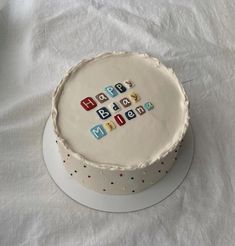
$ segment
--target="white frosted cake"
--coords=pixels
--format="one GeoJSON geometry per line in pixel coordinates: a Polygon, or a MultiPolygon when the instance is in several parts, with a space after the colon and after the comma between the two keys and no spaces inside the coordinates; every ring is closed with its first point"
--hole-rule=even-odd
{"type": "Polygon", "coordinates": [[[56,139],[61,157],[61,163],[68,172],[70,178],[75,179],[87,188],[106,194],[128,194],[144,190],[158,181],[169,172],[176,159],[184,136],[188,127],[189,121],[188,107],[189,103],[183,87],[172,70],[167,68],[156,59],[145,54],[122,52],[111,52],[81,62],[70,70],[57,87],[53,97],[52,108],[52,116],[56,139]]]}

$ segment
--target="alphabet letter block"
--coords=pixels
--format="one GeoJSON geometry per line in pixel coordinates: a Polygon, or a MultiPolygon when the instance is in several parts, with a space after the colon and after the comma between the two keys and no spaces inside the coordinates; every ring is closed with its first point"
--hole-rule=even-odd
{"type": "Polygon", "coordinates": [[[125,82],[124,80],[124,84],[127,88],[131,88],[134,87],[134,83],[130,80],[126,80],[125,82]]]}
{"type": "Polygon", "coordinates": [[[133,92],[129,94],[129,97],[132,102],[136,103],[136,102],[140,101],[140,98],[139,94],[135,93],[137,92],[133,92]]]}
{"type": "Polygon", "coordinates": [[[109,86],[105,88],[106,92],[110,95],[108,96],[114,97],[118,95],[118,93],[116,89],[112,86],[109,86]]]}
{"type": "Polygon", "coordinates": [[[126,122],[122,115],[120,114],[118,114],[114,116],[114,118],[118,124],[119,125],[121,126],[125,124],[126,122]]]}
{"type": "Polygon", "coordinates": [[[87,97],[80,102],[80,103],[83,108],[87,111],[88,111],[96,107],[97,105],[97,104],[94,100],[94,99],[90,97],[87,97]]]}
{"type": "Polygon", "coordinates": [[[131,120],[136,117],[136,115],[133,110],[130,110],[126,112],[125,115],[128,120],[131,120]]]}
{"type": "Polygon", "coordinates": [[[136,107],[135,111],[136,109],[136,111],[139,115],[143,115],[146,111],[145,110],[142,106],[137,106],[139,107],[136,107]]]}
{"type": "Polygon", "coordinates": [[[147,102],[144,104],[144,108],[149,111],[153,109],[154,107],[154,106],[151,102],[147,102]]]}
{"type": "Polygon", "coordinates": [[[105,119],[109,118],[111,115],[111,114],[106,107],[103,107],[101,108],[96,111],[100,118],[104,120],[105,119]]]}
{"type": "Polygon", "coordinates": [[[107,136],[107,133],[103,127],[102,125],[97,125],[92,128],[90,130],[93,135],[96,139],[99,139],[105,136],[106,134],[107,136]]]}
{"type": "Polygon", "coordinates": [[[95,96],[97,100],[101,103],[103,103],[108,100],[109,100],[107,96],[103,93],[99,93],[99,94],[95,96]]]}
{"type": "Polygon", "coordinates": [[[124,98],[120,100],[121,105],[124,107],[129,107],[131,104],[130,100],[128,98],[124,98]]]}
{"type": "Polygon", "coordinates": [[[116,126],[113,121],[109,120],[111,121],[107,121],[104,125],[105,129],[110,132],[111,131],[115,129],[116,127],[116,126]]]}
{"type": "Polygon", "coordinates": [[[124,93],[126,91],[126,87],[121,84],[122,83],[117,83],[115,86],[115,87],[120,93],[124,93]]]}
{"type": "Polygon", "coordinates": [[[109,105],[108,106],[111,112],[118,112],[120,110],[120,106],[115,102],[114,102],[109,105]]]}

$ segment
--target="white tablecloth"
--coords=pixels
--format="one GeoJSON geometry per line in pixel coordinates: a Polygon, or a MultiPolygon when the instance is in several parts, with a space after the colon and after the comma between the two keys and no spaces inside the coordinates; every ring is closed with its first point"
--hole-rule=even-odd
{"type": "Polygon", "coordinates": [[[166,0],[154,1],[115,1],[35,0],[27,1],[13,0],[1,2],[0,19],[0,239],[0,245],[81,245],[87,246],[126,245],[130,246],[143,245],[195,245],[206,246],[211,245],[226,246],[235,245],[235,75],[235,0],[213,1],[209,0],[181,1],[166,0]],[[51,93],[64,73],[81,59],[103,52],[114,50],[128,50],[149,53],[157,57],[168,66],[172,67],[183,82],[191,102],[191,120],[195,135],[195,155],[192,167],[186,179],[177,191],[161,203],[143,211],[124,214],[114,214],[95,211],[78,204],[69,198],[57,187],[48,174],[41,151],[43,128],[50,111],[51,93]]]}

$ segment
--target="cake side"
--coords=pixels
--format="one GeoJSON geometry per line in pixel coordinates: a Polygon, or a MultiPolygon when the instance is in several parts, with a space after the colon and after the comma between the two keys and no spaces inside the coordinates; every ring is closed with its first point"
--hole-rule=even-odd
{"type": "Polygon", "coordinates": [[[173,166],[181,149],[183,143],[183,139],[177,147],[166,156],[165,157],[146,167],[132,170],[117,170],[104,169],[98,168],[88,164],[84,159],[84,161],[80,161],[72,155],[71,155],[69,150],[64,148],[64,146],[57,140],[56,140],[62,160],[62,164],[66,170],[69,176],[74,179],[82,185],[87,188],[95,191],[99,193],[110,195],[125,195],[137,193],[142,191],[150,187],[162,179],[166,175],[168,174],[173,166]]]}

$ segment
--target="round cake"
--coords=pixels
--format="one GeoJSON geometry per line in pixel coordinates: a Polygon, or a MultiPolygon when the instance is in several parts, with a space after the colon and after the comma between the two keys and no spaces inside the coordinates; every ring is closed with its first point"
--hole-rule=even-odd
{"type": "Polygon", "coordinates": [[[122,195],[139,192],[154,184],[167,174],[177,158],[178,153],[189,123],[189,116],[188,109],[189,103],[183,87],[172,70],[167,68],[156,59],[146,54],[126,52],[114,52],[102,54],[96,57],[82,61],[68,72],[55,90],[52,102],[52,117],[56,139],[63,164],[69,175],[86,187],[101,193],[122,195]]]}

